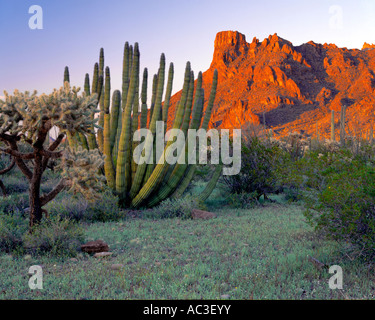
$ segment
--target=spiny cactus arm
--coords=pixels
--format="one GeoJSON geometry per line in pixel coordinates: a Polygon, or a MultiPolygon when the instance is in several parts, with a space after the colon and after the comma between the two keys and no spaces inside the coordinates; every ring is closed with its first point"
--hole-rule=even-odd
{"type": "Polygon", "coordinates": [[[114,190],[115,188],[115,173],[113,165],[112,158],[110,140],[110,115],[109,113],[105,113],[104,118],[104,152],[105,158],[104,167],[105,175],[107,180],[107,184],[110,188],[114,190]]]}
{"type": "MultiPolygon", "coordinates": [[[[78,142],[76,138],[73,134],[69,133],[68,135],[67,133],[67,137],[70,148],[74,148],[77,147],[78,143],[78,142]]],[[[66,82],[70,83],[69,69],[67,65],[64,70],[64,83],[66,82]]]]}
{"type": "Polygon", "coordinates": [[[343,146],[345,146],[345,134],[346,136],[345,130],[345,126],[346,118],[345,120],[346,112],[346,106],[344,105],[343,104],[341,108],[340,123],[340,144],[343,146]]]}
{"type": "Polygon", "coordinates": [[[99,60],[99,77],[103,77],[103,82],[104,86],[102,86],[100,93],[100,98],[98,99],[99,103],[100,110],[99,117],[99,121],[98,123],[100,128],[98,129],[97,134],[97,144],[99,148],[100,151],[103,152],[103,136],[104,116],[104,107],[105,93],[104,95],[105,88],[104,90],[105,83],[104,78],[105,80],[104,69],[104,49],[102,48],[100,49],[99,60]]]}
{"type": "Polygon", "coordinates": [[[211,179],[208,183],[203,191],[203,192],[198,195],[198,201],[204,202],[211,194],[214,189],[215,188],[218,181],[220,179],[223,167],[223,166],[224,165],[220,164],[215,167],[215,170],[211,179]]]}
{"type": "Polygon", "coordinates": [[[131,114],[136,90],[137,78],[139,74],[139,56],[140,58],[138,43],[135,43],[134,48],[134,56],[132,60],[133,65],[132,66],[131,77],[129,86],[129,90],[122,120],[122,130],[121,132],[118,150],[116,170],[116,192],[118,193],[121,202],[126,201],[127,195],[130,188],[131,170],[131,114]]]}
{"type": "Polygon", "coordinates": [[[173,63],[170,63],[168,74],[168,77],[166,91],[164,102],[162,110],[162,120],[164,121],[164,125],[165,133],[167,129],[168,113],[173,84],[174,71],[174,67],[173,63]]]}
{"type": "Polygon", "coordinates": [[[184,117],[180,128],[185,135],[189,126],[193,103],[194,91],[194,73],[195,72],[191,71],[190,81],[188,94],[186,102],[185,107],[184,117]]]}
{"type": "Polygon", "coordinates": [[[104,114],[109,113],[110,105],[110,101],[111,85],[110,68],[108,67],[106,67],[105,72],[105,78],[104,97],[104,103],[103,107],[104,111],[104,114]]]}
{"type": "MultiPolygon", "coordinates": [[[[90,134],[89,133],[87,138],[83,133],[79,133],[79,137],[81,144],[84,148],[88,150],[89,148],[89,144],[88,142],[90,134]]],[[[87,96],[91,95],[90,94],[90,84],[89,75],[87,72],[85,76],[84,87],[84,91],[87,96]]],[[[94,118],[94,114],[92,114],[92,119],[94,118]]]]}
{"type": "MultiPolygon", "coordinates": [[[[139,196],[138,194],[139,190],[143,189],[144,185],[142,185],[142,181],[148,181],[144,177],[147,166],[148,164],[145,163],[138,165],[137,170],[130,193],[131,200],[139,196]]],[[[185,70],[184,83],[182,93],[182,97],[186,97],[188,90],[190,79],[190,73],[191,69],[188,61],[185,70]]],[[[184,114],[184,107],[179,103],[176,109],[174,124],[175,124],[174,128],[179,128],[184,114]],[[180,122],[175,122],[177,117],[181,117],[180,122]]],[[[153,142],[152,139],[152,134],[146,138],[145,147],[142,153],[142,156],[146,157],[146,161],[149,157],[149,153],[153,142]]],[[[161,173],[162,175],[164,172],[164,167],[161,173]]],[[[141,199],[140,202],[144,200],[145,199],[141,199]]]]}
{"type": "MultiPolygon", "coordinates": [[[[150,115],[151,118],[149,122],[149,135],[147,135],[144,148],[142,152],[142,156],[146,158],[148,163],[151,156],[155,162],[155,156],[154,139],[156,131],[156,124],[160,116],[161,112],[161,103],[164,85],[165,69],[165,55],[161,53],[160,61],[159,70],[157,78],[157,82],[154,81],[153,88],[154,109],[150,115]]],[[[154,164],[143,163],[137,166],[130,191],[130,198],[133,199],[136,195],[142,186],[142,182],[147,180],[153,170],[154,164]]]]}
{"type": "Polygon", "coordinates": [[[189,165],[184,177],[177,187],[171,195],[172,198],[180,198],[183,194],[189,185],[195,174],[197,166],[193,164],[194,165],[189,165]]]}
{"type": "MultiPolygon", "coordinates": [[[[88,144],[88,148],[92,150],[96,148],[97,148],[95,132],[94,127],[94,125],[91,126],[91,131],[88,135],[87,140],[88,144]]],[[[96,63],[94,67],[94,72],[92,84],[92,90],[91,88],[92,93],[97,93],[98,87],[98,64],[96,63]]],[[[90,89],[89,76],[90,75],[86,74],[85,82],[85,92],[89,94],[90,94],[90,89]],[[87,89],[86,87],[87,85],[88,87],[87,89]]],[[[94,119],[95,115],[93,114],[91,118],[94,119]]]]}
{"type": "Polygon", "coordinates": [[[211,118],[212,109],[213,107],[216,94],[218,78],[218,72],[216,68],[214,72],[213,78],[210,95],[209,98],[204,117],[201,127],[202,129],[207,130],[209,122],[211,118]]]}
{"type": "Polygon", "coordinates": [[[89,150],[89,147],[88,142],[86,137],[83,133],[79,132],[78,133],[78,137],[77,137],[79,141],[80,144],[84,149],[89,150]]]}
{"type": "Polygon", "coordinates": [[[90,95],[90,82],[89,75],[87,72],[85,75],[84,87],[84,91],[86,95],[90,95]]]}
{"type": "MultiPolygon", "coordinates": [[[[161,54],[159,71],[158,72],[156,90],[154,106],[152,114],[152,119],[150,125],[150,130],[154,137],[156,133],[156,123],[161,119],[162,105],[162,99],[164,86],[165,74],[165,55],[161,54]]],[[[147,165],[146,174],[145,172],[144,183],[149,178],[155,166],[155,162],[159,159],[156,159],[156,139],[154,139],[153,144],[153,150],[152,155],[153,159],[152,163],[147,165]]]]}
{"type": "Polygon", "coordinates": [[[67,132],[67,137],[68,143],[70,148],[73,149],[77,147],[78,145],[77,141],[74,136],[71,132],[67,132]]]}
{"type": "Polygon", "coordinates": [[[330,137],[332,141],[335,141],[335,130],[334,115],[334,110],[331,110],[331,137],[330,137]]]}
{"type": "MultiPolygon", "coordinates": [[[[132,128],[131,137],[133,137],[135,132],[138,130],[139,122],[139,73],[136,78],[137,78],[135,97],[134,99],[132,115],[132,128]]],[[[133,155],[135,150],[138,145],[138,141],[132,139],[132,143],[131,162],[131,181],[133,181],[135,174],[137,166],[137,164],[133,159],[132,155],[133,155]]]]}
{"type": "Polygon", "coordinates": [[[121,101],[121,93],[118,89],[113,92],[112,99],[112,106],[110,112],[110,124],[109,128],[110,132],[110,145],[111,155],[116,141],[117,129],[119,121],[119,116],[121,109],[121,105],[120,107],[121,101]]]}
{"type": "Polygon", "coordinates": [[[123,110],[121,106],[119,109],[119,110],[117,127],[115,141],[112,151],[112,158],[115,169],[116,168],[117,160],[118,148],[120,136],[121,135],[122,123],[123,110]]]}
{"type": "Polygon", "coordinates": [[[184,84],[183,87],[180,100],[178,104],[177,108],[175,112],[175,116],[173,124],[173,129],[179,129],[183,120],[184,117],[185,105],[187,98],[190,84],[191,68],[190,62],[187,62],[185,70],[184,84]]]}
{"type": "Polygon", "coordinates": [[[103,153],[104,153],[104,147],[103,143],[104,135],[103,137],[104,117],[104,113],[108,113],[110,105],[110,96],[111,86],[110,71],[109,67],[106,67],[105,70],[104,96],[102,91],[102,95],[100,99],[100,107],[99,122],[99,126],[102,128],[99,128],[97,134],[99,150],[103,153]]]}
{"type": "Polygon", "coordinates": [[[130,65],[130,53],[129,44],[127,41],[124,46],[123,61],[122,82],[122,108],[125,108],[128,93],[129,85],[130,65]]]}
{"type": "MultiPolygon", "coordinates": [[[[208,126],[211,116],[213,106],[216,95],[217,85],[218,74],[217,70],[215,70],[212,83],[210,95],[207,108],[206,107],[206,112],[202,123],[201,126],[202,129],[207,130],[208,126]]],[[[190,183],[194,176],[196,169],[196,165],[189,165],[189,167],[185,175],[179,183],[177,189],[173,192],[172,197],[178,197],[182,196],[182,195],[190,183]]]]}
{"type": "MultiPolygon", "coordinates": [[[[138,207],[144,202],[160,183],[164,176],[168,165],[166,161],[162,163],[158,163],[153,171],[151,175],[131,203],[131,207],[138,207]]],[[[185,73],[184,84],[181,99],[177,109],[172,129],[179,129],[181,125],[184,115],[185,108],[184,108],[186,101],[190,82],[191,70],[190,66],[190,62],[188,62],[185,69],[185,73]]],[[[165,159],[170,156],[171,148],[168,147],[172,144],[172,141],[168,141],[167,145],[164,150],[162,157],[165,159]]]]}
{"type": "Polygon", "coordinates": [[[154,107],[156,98],[157,90],[158,80],[158,76],[156,73],[153,77],[152,92],[151,100],[150,115],[150,119],[152,118],[153,114],[154,107]]]}
{"type": "Polygon", "coordinates": [[[131,63],[133,52],[132,46],[129,46],[129,44],[127,41],[124,46],[123,61],[122,79],[121,108],[119,111],[117,130],[116,134],[115,143],[113,147],[112,154],[113,163],[115,168],[117,167],[117,162],[118,150],[119,142],[122,130],[122,119],[126,105],[129,88],[130,75],[131,69],[131,63]]]}
{"type": "Polygon", "coordinates": [[[98,93],[99,75],[99,67],[98,63],[95,63],[94,68],[93,74],[92,87],[91,89],[92,93],[98,93]]]}
{"type": "Polygon", "coordinates": [[[142,85],[141,103],[142,103],[141,107],[141,111],[140,128],[147,128],[147,117],[148,113],[147,106],[147,86],[148,76],[148,72],[147,68],[144,69],[142,85]]]}
{"type": "Polygon", "coordinates": [[[66,66],[64,70],[64,82],[70,82],[69,70],[70,69],[66,66]]]}
{"type": "MultiPolygon", "coordinates": [[[[157,193],[153,196],[149,202],[149,206],[151,207],[168,197],[171,192],[173,192],[181,180],[188,167],[187,159],[188,151],[188,138],[186,138],[184,150],[185,151],[181,152],[180,158],[177,162],[174,167],[171,165],[169,170],[172,170],[169,175],[167,174],[164,179],[165,183],[163,183],[157,193]]],[[[202,87],[202,73],[199,73],[195,98],[192,115],[192,119],[190,123],[189,129],[195,130],[198,129],[201,119],[203,110],[204,102],[204,93],[202,87]]],[[[185,113],[186,116],[186,110],[185,113]]]]}

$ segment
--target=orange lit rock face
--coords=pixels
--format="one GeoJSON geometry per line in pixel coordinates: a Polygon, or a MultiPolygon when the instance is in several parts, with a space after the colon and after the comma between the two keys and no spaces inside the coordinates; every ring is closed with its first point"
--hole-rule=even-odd
{"type": "MultiPolygon", "coordinates": [[[[375,54],[374,45],[365,44],[362,50],[339,48],[333,44],[318,44],[313,41],[297,46],[275,34],[261,41],[254,37],[251,43],[246,42],[245,35],[235,31],[223,31],[216,35],[213,58],[210,68],[203,75],[203,87],[205,91],[205,100],[207,104],[214,69],[218,69],[219,75],[218,87],[210,127],[227,128],[240,128],[248,123],[263,124],[263,112],[265,116],[267,128],[272,128],[276,135],[284,136],[294,131],[315,135],[317,126],[321,136],[329,137],[331,110],[335,110],[335,118],[337,131],[339,127],[339,115],[342,104],[347,106],[347,123],[348,133],[364,134],[374,122],[375,100],[375,54]]],[[[171,100],[169,125],[174,117],[174,107],[180,96],[180,91],[171,100]]]]}

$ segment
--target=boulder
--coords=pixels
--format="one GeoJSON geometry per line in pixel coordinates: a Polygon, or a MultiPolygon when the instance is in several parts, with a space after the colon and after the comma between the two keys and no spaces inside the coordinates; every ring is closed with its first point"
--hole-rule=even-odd
{"type": "Polygon", "coordinates": [[[212,219],[216,217],[216,215],[214,213],[197,209],[193,209],[192,212],[192,218],[195,219],[204,219],[202,220],[212,219]]]}
{"type": "Polygon", "coordinates": [[[93,241],[90,241],[82,245],[81,246],[81,250],[84,252],[89,253],[109,252],[109,247],[107,243],[106,243],[102,240],[97,240],[93,241]]]}

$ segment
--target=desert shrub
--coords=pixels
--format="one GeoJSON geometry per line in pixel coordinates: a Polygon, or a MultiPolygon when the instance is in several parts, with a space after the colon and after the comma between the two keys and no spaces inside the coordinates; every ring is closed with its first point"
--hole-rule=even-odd
{"type": "Polygon", "coordinates": [[[292,186],[284,187],[283,190],[284,195],[284,199],[289,202],[297,202],[303,200],[303,193],[301,189],[296,187],[293,184],[292,186]]]}
{"type": "Polygon", "coordinates": [[[259,204],[257,191],[251,193],[247,193],[245,192],[230,194],[228,197],[228,203],[230,207],[238,209],[249,209],[253,208],[257,205],[259,204]]]}
{"type": "Polygon", "coordinates": [[[23,244],[22,237],[28,230],[28,222],[25,218],[18,214],[5,214],[0,211],[0,251],[9,253],[10,252],[18,251],[22,251],[23,244]]]}
{"type": "Polygon", "coordinates": [[[11,175],[9,173],[3,181],[6,185],[7,193],[9,194],[24,193],[28,191],[28,185],[27,180],[17,175],[11,175]]]}
{"type": "Polygon", "coordinates": [[[200,208],[199,204],[191,197],[186,197],[178,199],[170,198],[163,201],[157,206],[151,210],[147,211],[147,216],[150,218],[162,219],[169,218],[174,218],[178,217],[180,218],[187,219],[191,218],[192,210],[195,209],[200,208]]]}
{"type": "Polygon", "coordinates": [[[100,199],[90,202],[82,197],[77,196],[73,196],[67,193],[62,193],[58,198],[54,200],[46,206],[46,209],[51,215],[64,217],[76,221],[94,222],[97,221],[103,222],[108,221],[114,221],[118,220],[122,217],[120,211],[118,204],[118,197],[114,195],[110,190],[107,190],[100,195],[100,199]]]}
{"type": "Polygon", "coordinates": [[[73,256],[77,254],[80,246],[84,240],[84,233],[80,225],[66,218],[62,218],[55,216],[48,219],[44,219],[40,224],[33,227],[32,233],[27,232],[23,236],[23,245],[26,251],[31,253],[42,254],[48,253],[54,255],[64,255],[73,256]]]}
{"type": "MultiPolygon", "coordinates": [[[[0,153],[0,170],[5,168],[9,166],[11,163],[11,159],[9,155],[2,153],[0,153]]],[[[0,146],[1,147],[2,147],[1,143],[0,146]]]]}
{"type": "Polygon", "coordinates": [[[312,183],[310,185],[312,191],[309,197],[305,198],[307,209],[305,214],[311,224],[324,233],[330,238],[343,241],[352,245],[355,250],[359,252],[361,256],[375,258],[375,172],[373,167],[365,162],[346,157],[345,152],[327,156],[316,157],[317,167],[320,171],[313,179],[309,177],[312,183]],[[324,160],[325,166],[321,168],[322,162],[324,160]],[[320,185],[316,182],[319,181],[320,185]]]}
{"type": "Polygon", "coordinates": [[[0,197],[0,212],[8,213],[19,212],[23,212],[25,208],[27,208],[29,204],[29,197],[28,193],[22,193],[20,194],[10,195],[7,197],[0,197]]]}
{"type": "Polygon", "coordinates": [[[241,170],[239,174],[235,175],[223,176],[224,181],[228,187],[230,193],[235,194],[251,194],[255,192],[257,193],[257,198],[268,193],[273,192],[277,185],[277,167],[283,157],[283,152],[276,144],[266,143],[254,136],[242,141],[241,160],[241,170]]]}

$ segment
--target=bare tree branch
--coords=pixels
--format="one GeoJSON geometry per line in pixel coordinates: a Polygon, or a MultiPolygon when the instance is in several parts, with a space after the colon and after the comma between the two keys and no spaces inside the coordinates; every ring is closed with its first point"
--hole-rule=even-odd
{"type": "Polygon", "coordinates": [[[0,175],[4,174],[10,171],[14,167],[16,162],[14,157],[13,156],[11,164],[10,164],[7,168],[0,170],[0,175]]]}
{"type": "Polygon", "coordinates": [[[41,203],[41,206],[43,206],[55,198],[63,189],[67,187],[67,183],[65,179],[61,179],[59,182],[52,191],[47,194],[43,195],[40,199],[41,203]]]}
{"type": "Polygon", "coordinates": [[[30,160],[35,158],[35,154],[33,153],[23,153],[13,149],[7,148],[9,149],[0,148],[0,152],[3,152],[11,155],[16,158],[19,158],[25,160],[30,160]]]}

